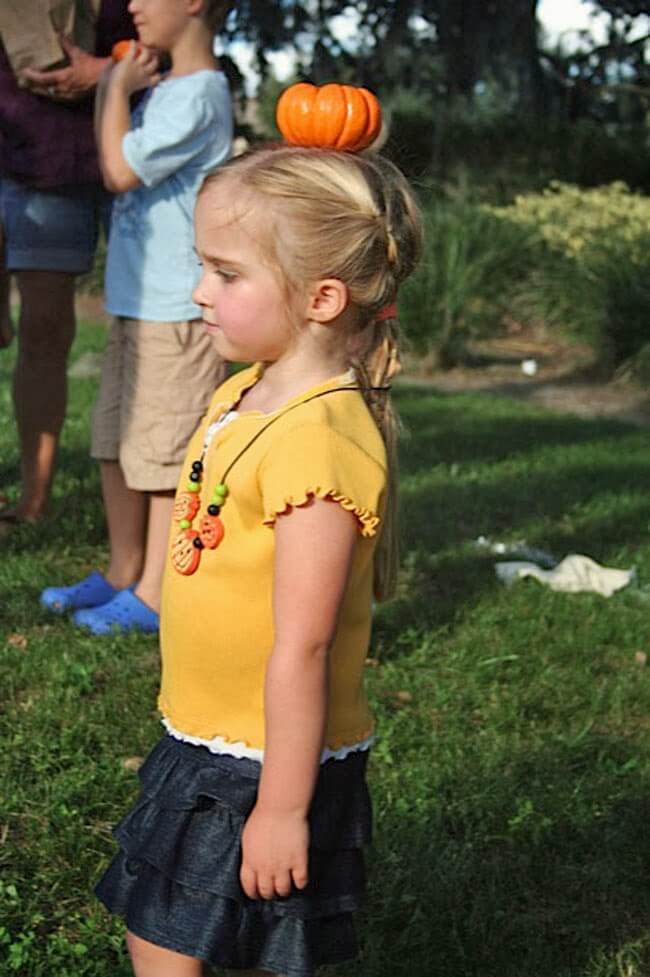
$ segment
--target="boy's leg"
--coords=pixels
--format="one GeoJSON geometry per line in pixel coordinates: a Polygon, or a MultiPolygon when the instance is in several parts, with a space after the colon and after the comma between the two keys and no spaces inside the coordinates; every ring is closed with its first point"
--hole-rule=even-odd
{"type": "Polygon", "coordinates": [[[132,585],[139,579],[144,561],[148,506],[148,493],[128,489],[119,461],[101,461],[100,466],[103,498],[108,528],[110,547],[110,561],[105,576],[109,583],[118,590],[132,585]]]}
{"type": "Polygon", "coordinates": [[[153,944],[127,931],[127,945],[130,955],[135,977],[202,977],[204,972],[202,961],[153,944]]]}
{"type": "Polygon", "coordinates": [[[160,610],[162,580],[166,557],[174,500],[174,491],[157,493],[149,493],[149,510],[146,539],[146,545],[143,570],[135,591],[136,596],[158,614],[160,610]]]}

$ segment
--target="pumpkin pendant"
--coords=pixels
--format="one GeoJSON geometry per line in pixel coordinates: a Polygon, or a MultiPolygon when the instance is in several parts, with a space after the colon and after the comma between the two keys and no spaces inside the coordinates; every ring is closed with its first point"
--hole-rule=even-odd
{"type": "Polygon", "coordinates": [[[207,514],[203,517],[199,524],[199,538],[204,547],[208,549],[215,549],[220,543],[224,535],[224,527],[220,517],[207,514]]]}
{"type": "Polygon", "coordinates": [[[197,494],[188,492],[182,492],[177,494],[174,504],[173,511],[173,519],[178,522],[185,520],[192,521],[196,515],[200,507],[200,500],[197,494]]]}
{"type": "Polygon", "coordinates": [[[202,545],[199,539],[199,535],[194,529],[186,529],[180,531],[175,537],[172,542],[171,551],[171,560],[175,570],[183,575],[190,575],[194,573],[198,567],[200,562],[202,545]],[[195,544],[195,540],[199,540],[199,548],[195,544]]]}

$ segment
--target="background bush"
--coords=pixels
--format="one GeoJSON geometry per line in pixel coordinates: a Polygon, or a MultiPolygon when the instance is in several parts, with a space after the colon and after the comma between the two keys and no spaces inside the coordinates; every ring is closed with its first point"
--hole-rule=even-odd
{"type": "Polygon", "coordinates": [[[509,318],[528,326],[543,324],[548,333],[592,346],[601,364],[611,370],[639,355],[647,343],[650,302],[650,200],[620,182],[589,189],[555,181],[543,191],[518,195],[510,205],[494,206],[472,198],[467,188],[449,187],[442,193],[424,189],[425,253],[421,267],[404,289],[400,304],[403,323],[414,350],[430,366],[450,366],[462,359],[468,338],[498,332],[509,318]]]}
{"type": "Polygon", "coordinates": [[[518,196],[511,206],[490,209],[497,218],[535,230],[545,245],[539,252],[539,264],[531,269],[523,288],[515,289],[515,307],[522,318],[537,317],[595,345],[603,360],[616,365],[638,354],[647,339],[650,302],[650,198],[631,192],[623,182],[587,189],[555,181],[543,192],[518,196]]]}

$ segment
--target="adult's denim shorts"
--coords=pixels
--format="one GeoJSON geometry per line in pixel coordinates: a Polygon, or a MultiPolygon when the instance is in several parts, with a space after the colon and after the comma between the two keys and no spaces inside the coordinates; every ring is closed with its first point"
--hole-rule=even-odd
{"type": "Polygon", "coordinates": [[[0,183],[0,219],[6,252],[5,260],[8,270],[57,271],[77,274],[87,272],[92,268],[100,227],[107,231],[110,219],[111,197],[100,185],[69,186],[46,191],[35,190],[7,178],[1,178],[0,183]]]}

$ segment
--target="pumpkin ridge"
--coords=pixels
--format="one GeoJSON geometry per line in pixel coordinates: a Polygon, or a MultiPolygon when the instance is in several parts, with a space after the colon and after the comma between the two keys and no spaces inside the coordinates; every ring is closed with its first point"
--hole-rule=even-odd
{"type": "Polygon", "coordinates": [[[362,140],[366,133],[368,118],[368,111],[365,99],[359,93],[357,89],[351,86],[344,86],[344,92],[346,103],[346,114],[343,126],[336,144],[336,149],[352,149],[362,140]]]}

